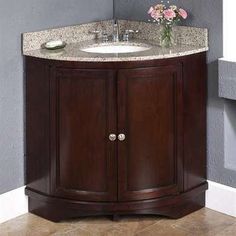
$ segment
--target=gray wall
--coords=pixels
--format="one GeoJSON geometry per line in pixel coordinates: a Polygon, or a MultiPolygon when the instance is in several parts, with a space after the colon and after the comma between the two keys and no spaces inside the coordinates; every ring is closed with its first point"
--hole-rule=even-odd
{"type": "Polygon", "coordinates": [[[112,18],[113,14],[113,4],[111,0],[23,0],[19,1],[15,0],[0,0],[0,194],[24,185],[24,133],[23,90],[23,68],[21,50],[21,33],[60,26],[71,25],[80,23],[112,18]]]}
{"type": "MultiPolygon", "coordinates": [[[[234,187],[236,187],[236,168],[229,168],[232,164],[232,158],[229,158],[227,144],[229,149],[230,144],[229,142],[225,142],[224,137],[231,136],[232,138],[232,133],[228,133],[231,127],[229,123],[225,123],[229,118],[227,117],[232,117],[232,107],[236,110],[234,104],[229,106],[225,100],[218,97],[218,70],[217,59],[223,56],[223,13],[222,0],[172,0],[170,2],[181,6],[190,12],[190,18],[183,24],[186,24],[194,26],[205,27],[209,29],[209,42],[210,50],[208,54],[208,135],[208,178],[213,181],[234,187]]],[[[116,0],[116,17],[122,19],[142,20],[146,21],[148,20],[147,11],[150,6],[161,1],[153,0],[116,0]]]]}
{"type": "Polygon", "coordinates": [[[231,177],[227,180],[231,183],[231,186],[235,186],[236,174],[236,115],[236,62],[230,61],[224,59],[219,61],[219,93],[220,97],[225,98],[224,101],[224,157],[219,163],[225,168],[222,168],[221,173],[222,179],[231,177]]]}

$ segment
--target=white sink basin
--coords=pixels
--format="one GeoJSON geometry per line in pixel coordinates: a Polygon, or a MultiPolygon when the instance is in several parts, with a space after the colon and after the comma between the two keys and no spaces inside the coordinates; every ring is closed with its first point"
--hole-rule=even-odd
{"type": "Polygon", "coordinates": [[[115,44],[112,44],[108,45],[98,45],[92,46],[85,48],[79,49],[82,51],[90,53],[99,53],[103,54],[116,53],[129,53],[145,51],[151,49],[149,48],[152,48],[147,45],[134,45],[130,44],[130,45],[125,44],[113,45],[115,44]]]}

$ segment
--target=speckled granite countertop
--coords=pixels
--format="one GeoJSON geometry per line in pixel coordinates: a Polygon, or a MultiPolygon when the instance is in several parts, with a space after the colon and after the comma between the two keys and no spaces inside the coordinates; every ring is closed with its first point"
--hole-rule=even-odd
{"type": "MultiPolygon", "coordinates": [[[[140,34],[137,34],[135,38],[128,43],[130,45],[140,45],[147,44],[151,48],[145,51],[130,53],[114,53],[108,54],[94,53],[90,53],[79,50],[81,49],[96,44],[101,44],[101,39],[95,40],[93,35],[92,35],[87,32],[94,30],[105,30],[110,34],[112,30],[112,21],[101,21],[103,22],[98,22],[49,30],[23,34],[23,55],[47,59],[69,61],[109,62],[120,61],[131,61],[159,59],[178,57],[203,52],[208,50],[208,39],[207,30],[199,28],[177,26],[174,30],[176,37],[176,45],[170,48],[164,48],[160,47],[158,41],[160,33],[157,25],[149,23],[132,21],[120,21],[120,27],[121,31],[125,29],[136,29],[140,30],[140,34]],[[61,39],[67,42],[68,45],[63,49],[51,51],[45,49],[41,49],[41,44],[52,39],[61,39]]],[[[124,42],[118,44],[127,44],[124,42]]]]}
{"type": "Polygon", "coordinates": [[[76,43],[72,43],[68,45],[63,49],[56,50],[52,51],[44,49],[33,50],[25,52],[25,55],[41,58],[48,59],[70,61],[88,61],[92,62],[96,61],[100,62],[113,61],[135,61],[146,60],[159,59],[170,58],[188,55],[205,51],[207,51],[206,47],[187,45],[177,45],[171,48],[164,48],[160,47],[157,43],[153,42],[142,42],[139,40],[135,40],[137,41],[132,41],[127,44],[134,45],[143,45],[143,43],[147,44],[151,46],[151,48],[145,51],[129,53],[119,53],[121,54],[115,53],[108,54],[94,53],[90,53],[82,51],[79,49],[85,47],[85,45],[96,44],[96,41],[88,41],[76,43]]]}

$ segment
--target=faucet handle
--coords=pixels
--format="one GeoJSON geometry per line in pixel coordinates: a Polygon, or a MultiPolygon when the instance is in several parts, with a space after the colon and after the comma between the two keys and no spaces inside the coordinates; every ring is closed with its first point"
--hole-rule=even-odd
{"type": "Polygon", "coordinates": [[[87,32],[90,34],[94,34],[95,35],[95,39],[98,39],[98,35],[102,32],[98,30],[94,30],[87,32]]]}
{"type": "Polygon", "coordinates": [[[125,31],[126,34],[133,33],[134,34],[135,33],[139,33],[141,31],[137,30],[130,29],[126,30],[125,31]]]}
{"type": "Polygon", "coordinates": [[[91,34],[98,34],[102,32],[98,30],[97,30],[93,30],[88,32],[91,34]]]}
{"type": "Polygon", "coordinates": [[[129,35],[131,34],[135,34],[140,32],[141,31],[137,30],[127,29],[129,30],[125,30],[125,32],[123,36],[123,41],[124,41],[128,42],[130,37],[129,35]]]}
{"type": "Polygon", "coordinates": [[[108,42],[109,38],[108,40],[108,35],[106,31],[102,31],[102,42],[105,42],[103,43],[108,42]]]}

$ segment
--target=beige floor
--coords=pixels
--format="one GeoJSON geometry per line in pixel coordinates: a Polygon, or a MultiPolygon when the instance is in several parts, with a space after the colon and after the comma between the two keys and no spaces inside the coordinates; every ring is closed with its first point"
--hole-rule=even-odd
{"type": "Polygon", "coordinates": [[[184,236],[188,235],[195,236],[205,235],[224,236],[236,236],[236,218],[221,214],[208,209],[204,209],[178,220],[171,220],[166,218],[145,216],[133,217],[123,217],[117,222],[112,222],[109,218],[103,217],[84,218],[75,220],[66,221],[59,223],[53,223],[31,214],[27,214],[2,224],[0,224],[0,236],[10,235],[11,236],[44,236],[51,235],[74,236],[135,236],[157,236],[161,235],[166,236],[184,236]]]}

